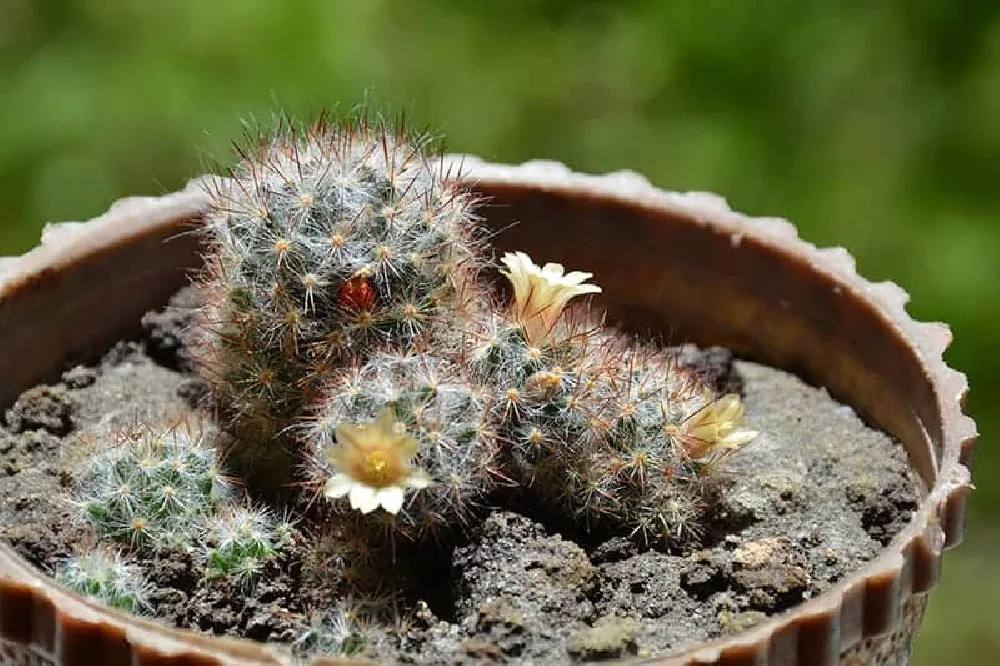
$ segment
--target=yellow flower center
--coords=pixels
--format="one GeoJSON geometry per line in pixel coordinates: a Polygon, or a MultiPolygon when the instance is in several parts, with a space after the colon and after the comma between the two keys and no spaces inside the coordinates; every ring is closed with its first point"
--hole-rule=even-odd
{"type": "Polygon", "coordinates": [[[391,472],[391,463],[387,452],[380,450],[376,450],[368,453],[365,457],[363,467],[363,471],[367,485],[375,487],[381,487],[387,485],[390,480],[391,472]]]}

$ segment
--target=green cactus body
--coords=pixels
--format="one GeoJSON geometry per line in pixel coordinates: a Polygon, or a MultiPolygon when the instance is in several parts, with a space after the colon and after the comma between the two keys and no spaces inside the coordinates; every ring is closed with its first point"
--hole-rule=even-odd
{"type": "Polygon", "coordinates": [[[424,139],[392,133],[382,125],[359,122],[338,129],[320,124],[306,131],[286,127],[233,170],[233,178],[215,187],[206,232],[209,268],[203,283],[211,301],[204,318],[203,367],[231,417],[238,444],[230,460],[253,487],[263,488],[287,482],[299,460],[294,440],[284,435],[332,368],[386,347],[410,348],[436,329],[455,328],[467,299],[460,298],[475,260],[471,199],[448,180],[426,153],[424,139]]]}
{"type": "Polygon", "coordinates": [[[360,657],[378,639],[376,627],[356,605],[346,600],[342,600],[324,612],[315,614],[309,627],[295,643],[295,651],[304,658],[320,656],[338,658],[360,657]]]}
{"type": "Polygon", "coordinates": [[[261,574],[266,563],[276,558],[281,550],[291,539],[291,528],[285,523],[278,523],[266,510],[245,506],[228,507],[206,519],[203,524],[206,544],[201,552],[206,564],[206,577],[213,579],[225,578],[249,585],[256,581],[261,574]]]}
{"type": "Polygon", "coordinates": [[[184,426],[161,428],[149,426],[116,433],[119,441],[88,459],[78,490],[78,504],[85,519],[101,534],[132,546],[169,545],[184,541],[200,519],[214,511],[218,503],[230,496],[230,484],[221,473],[214,448],[206,442],[205,434],[184,426]]]}
{"type": "Polygon", "coordinates": [[[275,521],[267,511],[240,503],[228,480],[221,474],[215,438],[193,426],[150,426],[116,431],[109,444],[84,461],[79,474],[76,503],[83,521],[91,525],[101,537],[119,542],[122,546],[135,551],[173,549],[201,555],[209,578],[225,577],[248,583],[254,582],[266,562],[274,558],[291,539],[291,529],[287,523],[275,521]]]}
{"type": "Polygon", "coordinates": [[[87,552],[69,557],[59,564],[56,573],[56,580],[76,592],[109,607],[135,613],[140,612],[146,608],[148,586],[139,568],[129,563],[116,551],[101,549],[95,549],[87,552]]]}

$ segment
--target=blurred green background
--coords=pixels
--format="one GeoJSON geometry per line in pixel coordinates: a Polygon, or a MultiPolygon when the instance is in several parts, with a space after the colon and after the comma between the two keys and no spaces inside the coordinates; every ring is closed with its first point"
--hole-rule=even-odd
{"type": "Polygon", "coordinates": [[[867,2],[804,0],[583,1],[279,0],[0,0],[0,254],[16,254],[34,245],[44,222],[95,217],[118,197],[174,190],[201,170],[206,157],[225,158],[245,116],[267,117],[279,107],[304,116],[334,104],[349,108],[369,95],[446,134],[449,149],[507,162],[550,157],[583,171],[638,170],[662,188],[716,190],[743,212],[792,218],[808,240],[851,249],[866,276],[897,281],[914,296],[910,309],[916,317],[950,322],[956,339],[948,360],[971,375],[970,410],[986,437],[977,460],[972,522],[966,544],[951,553],[916,650],[914,664],[1000,664],[1000,620],[994,619],[1000,592],[1000,482],[1000,452],[989,444],[1000,398],[1000,259],[1000,4],[994,0],[867,2]]]}

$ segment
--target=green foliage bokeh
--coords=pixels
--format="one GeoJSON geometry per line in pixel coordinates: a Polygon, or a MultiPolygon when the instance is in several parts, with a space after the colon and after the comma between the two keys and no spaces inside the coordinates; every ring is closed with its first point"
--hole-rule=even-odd
{"type": "MultiPolygon", "coordinates": [[[[956,334],[949,362],[969,373],[973,389],[967,406],[987,439],[999,423],[994,407],[1000,400],[1000,305],[996,254],[1000,247],[1000,4],[989,0],[840,3],[829,1],[510,0],[478,3],[455,0],[212,0],[0,1],[0,254],[16,254],[34,245],[44,222],[85,219],[101,213],[119,196],[168,192],[226,155],[244,117],[267,117],[279,107],[304,116],[334,104],[347,109],[370,96],[446,134],[449,149],[507,162],[549,157],[584,171],[637,170],[667,189],[716,190],[741,212],[788,217],[809,241],[850,248],[867,277],[894,280],[912,293],[911,312],[919,318],[949,321],[956,334]]],[[[1000,538],[1000,485],[990,480],[1000,468],[1000,452],[987,445],[979,450],[972,522],[966,544],[949,555],[913,663],[1000,664],[1000,632],[992,624],[1000,578],[990,554],[1000,538]]]]}

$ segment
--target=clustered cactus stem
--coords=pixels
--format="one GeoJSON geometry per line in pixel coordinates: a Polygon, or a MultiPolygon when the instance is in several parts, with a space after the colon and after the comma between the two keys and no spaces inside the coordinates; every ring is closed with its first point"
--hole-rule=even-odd
{"type": "MultiPolygon", "coordinates": [[[[68,561],[59,574],[64,583],[115,607],[141,608],[143,587],[124,558],[133,553],[176,547],[197,555],[209,580],[226,579],[250,586],[294,539],[291,526],[239,494],[223,469],[256,496],[272,500],[276,490],[304,487],[323,500],[315,552],[331,569],[325,583],[350,595],[369,593],[383,581],[371,571],[390,561],[398,536],[415,542],[449,537],[475,524],[507,484],[585,526],[614,531],[668,549],[702,530],[718,464],[758,435],[743,427],[744,407],[738,395],[717,395],[670,351],[636,341],[604,326],[586,299],[602,292],[590,272],[568,271],[559,263],[538,264],[525,252],[506,253],[499,262],[514,294],[509,304],[498,303],[479,274],[493,264],[475,213],[477,200],[428,148],[428,138],[392,129],[380,120],[358,119],[340,124],[320,122],[307,128],[284,122],[272,137],[256,137],[228,178],[214,181],[204,227],[206,269],[199,282],[205,303],[193,337],[194,355],[229,443],[223,461],[218,438],[196,429],[162,426],[122,430],[78,469],[78,515],[121,552],[99,551],[68,561]]],[[[345,605],[319,617],[303,643],[350,655],[375,634],[345,605]]]]}
{"type": "Polygon", "coordinates": [[[58,567],[56,573],[56,580],[80,594],[109,607],[134,613],[143,613],[147,608],[149,586],[138,566],[128,563],[118,551],[106,548],[96,549],[66,558],[58,567]]]}
{"type": "Polygon", "coordinates": [[[473,198],[442,171],[441,163],[427,153],[427,139],[391,130],[382,122],[361,119],[338,127],[322,121],[306,129],[283,123],[275,136],[245,150],[231,178],[216,185],[207,222],[208,268],[202,283],[209,302],[202,323],[201,365],[228,417],[228,426],[240,442],[229,462],[253,487],[277,487],[289,481],[303,460],[303,449],[290,430],[314,402],[331,369],[358,362],[383,348],[407,349],[449,336],[475,303],[464,292],[474,280],[481,252],[473,217],[473,198]]]}
{"type": "Polygon", "coordinates": [[[238,494],[232,482],[222,474],[215,434],[196,424],[182,422],[118,427],[94,440],[92,454],[78,464],[75,503],[80,521],[90,525],[98,536],[120,548],[113,554],[99,549],[68,561],[57,577],[69,586],[117,608],[134,596],[133,606],[141,605],[141,586],[133,583],[135,567],[128,560],[134,555],[176,549],[192,554],[203,566],[207,578],[228,578],[248,585],[255,582],[264,565],[275,558],[291,540],[291,525],[274,519],[268,510],[252,505],[238,494]],[[115,590],[127,584],[137,592],[130,597],[115,590]]]}
{"type": "Polygon", "coordinates": [[[369,516],[372,534],[392,533],[420,540],[470,525],[499,483],[515,484],[542,501],[561,506],[587,524],[617,525],[649,541],[668,544],[698,529],[711,467],[757,434],[740,428],[744,411],[738,395],[716,396],[668,353],[627,339],[596,321],[581,298],[602,292],[588,272],[566,271],[560,263],[536,264],[526,252],[506,253],[501,261],[514,295],[509,306],[497,306],[478,277],[481,268],[491,265],[474,212],[476,201],[427,149],[427,140],[363,118],[336,127],[323,122],[305,129],[283,124],[276,135],[243,152],[231,178],[216,185],[206,227],[208,269],[201,283],[208,296],[199,347],[202,367],[235,440],[229,465],[255,491],[302,479],[329,500],[331,520],[350,523],[349,512],[369,516]]]}

